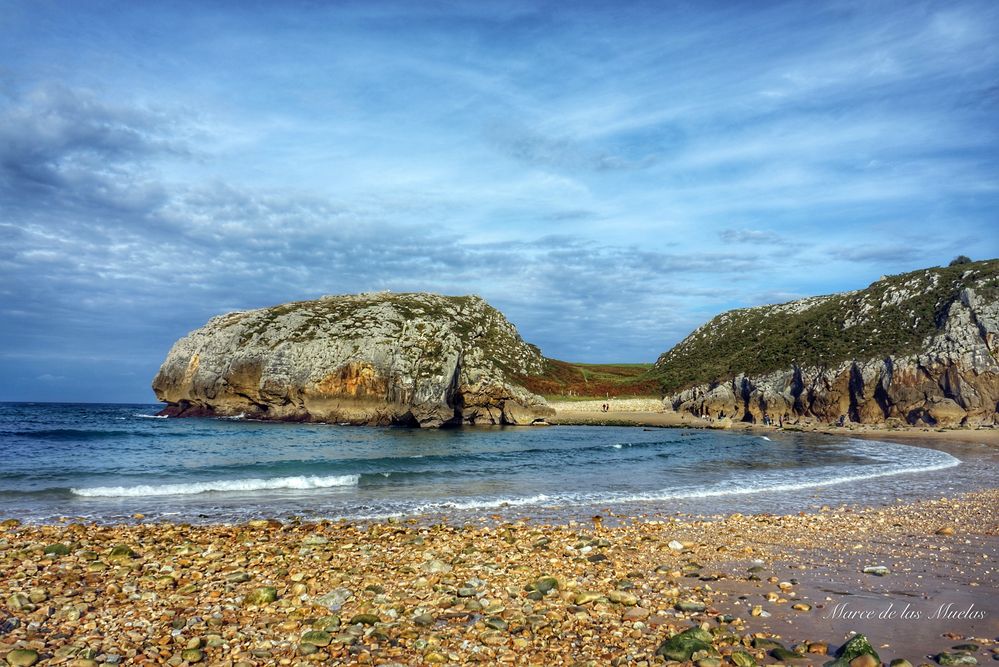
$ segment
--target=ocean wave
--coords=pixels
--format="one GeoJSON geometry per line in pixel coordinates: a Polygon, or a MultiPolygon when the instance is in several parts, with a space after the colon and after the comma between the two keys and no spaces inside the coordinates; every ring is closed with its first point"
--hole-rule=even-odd
{"type": "Polygon", "coordinates": [[[875,456],[889,458],[895,462],[888,466],[851,466],[845,473],[814,477],[791,483],[784,482],[772,475],[746,481],[722,483],[711,488],[666,489],[636,493],[561,494],[498,498],[477,498],[426,503],[396,514],[430,514],[458,510],[474,511],[531,505],[570,506],[600,505],[614,503],[635,503],[693,499],[768,493],[791,492],[907,474],[938,471],[961,465],[960,460],[942,451],[884,442],[852,440],[849,449],[875,456]],[[865,467],[876,469],[865,471],[865,467]]]}
{"type": "Polygon", "coordinates": [[[140,413],[131,415],[136,418],[153,419],[166,419],[169,417],[166,415],[162,415],[156,414],[152,415],[148,414],[143,414],[140,413]]]}
{"type": "Polygon", "coordinates": [[[70,489],[74,495],[86,497],[132,497],[200,494],[210,492],[237,492],[267,490],[303,490],[358,485],[359,475],[320,476],[295,476],[266,479],[219,480],[213,481],[171,484],[81,488],[70,489]]]}

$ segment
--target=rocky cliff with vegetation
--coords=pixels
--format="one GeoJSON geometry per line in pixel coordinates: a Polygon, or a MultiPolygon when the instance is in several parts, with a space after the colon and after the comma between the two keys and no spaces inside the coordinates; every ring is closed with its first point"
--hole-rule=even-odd
{"type": "Polygon", "coordinates": [[[373,293],[337,296],[218,316],[175,343],[152,384],[158,399],[168,404],[162,414],[173,416],[243,416],[256,419],[415,425],[430,427],[454,424],[530,424],[553,413],[544,400],[516,384],[515,378],[540,374],[546,365],[538,348],[525,343],[503,315],[476,296],[450,297],[431,294],[373,293]]]}
{"type": "Polygon", "coordinates": [[[756,422],[765,417],[833,422],[843,418],[854,422],[921,425],[999,424],[999,260],[957,264],[886,277],[861,290],[727,312],[712,319],[658,359],[655,369],[662,382],[668,408],[713,417],[756,422]]]}

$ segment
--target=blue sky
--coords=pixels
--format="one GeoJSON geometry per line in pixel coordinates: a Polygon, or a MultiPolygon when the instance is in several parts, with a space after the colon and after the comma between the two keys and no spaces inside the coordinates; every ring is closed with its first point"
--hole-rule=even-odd
{"type": "Polygon", "coordinates": [[[150,401],[149,383],[172,342],[216,313],[338,293],[379,290],[479,293],[502,311],[549,356],[578,361],[651,361],[699,324],[722,310],[865,286],[880,276],[945,263],[959,253],[982,259],[999,255],[999,8],[996,2],[377,2],[0,2],[0,400],[150,401]]]}

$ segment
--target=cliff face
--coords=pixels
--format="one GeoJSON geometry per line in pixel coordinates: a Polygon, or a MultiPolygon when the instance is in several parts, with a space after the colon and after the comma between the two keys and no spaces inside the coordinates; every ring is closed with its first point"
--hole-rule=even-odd
{"type": "Polygon", "coordinates": [[[540,373],[545,363],[537,347],[526,344],[505,317],[477,296],[449,297],[432,294],[370,294],[336,296],[219,316],[175,343],[152,384],[158,399],[168,404],[163,413],[172,416],[245,416],[249,418],[365,424],[401,424],[433,427],[449,424],[529,424],[553,413],[544,400],[511,382],[508,378],[540,373]]]}
{"type": "Polygon", "coordinates": [[[854,422],[941,425],[999,423],[999,259],[884,278],[864,290],[724,313],[700,328],[657,360],[657,368],[664,380],[667,407],[713,418],[727,417],[737,421],[760,421],[764,414],[776,419],[810,418],[832,423],[842,416],[854,422]]]}

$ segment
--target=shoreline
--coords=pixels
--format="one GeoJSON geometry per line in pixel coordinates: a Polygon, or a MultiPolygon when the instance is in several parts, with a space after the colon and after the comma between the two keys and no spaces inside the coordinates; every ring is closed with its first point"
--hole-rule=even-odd
{"type": "MultiPolygon", "coordinates": [[[[824,665],[854,631],[867,635],[884,662],[901,657],[918,666],[961,645],[982,664],[999,655],[999,487],[943,496],[939,490],[911,502],[877,503],[874,496],[892,488],[890,479],[854,481],[857,503],[821,505],[805,490],[798,511],[742,513],[744,502],[735,496],[721,513],[644,511],[640,508],[598,509],[601,519],[552,521],[526,507],[499,513],[356,521],[255,520],[231,524],[134,520],[112,524],[34,524],[0,521],[0,660],[36,656],[38,663],[87,667],[140,664],[252,666],[334,664],[512,664],[579,665],[664,664],[656,652],[669,638],[694,626],[704,627],[722,662],[699,662],[698,667],[727,667],[751,655],[758,664],[824,665]],[[798,652],[793,662],[778,647],[798,652]]],[[[888,430],[832,427],[806,431],[934,446],[995,444],[999,434],[991,430],[888,430]]],[[[669,413],[584,411],[561,416],[573,424],[712,428],[702,420],[669,413]]],[[[763,435],[782,429],[740,423],[733,429],[763,435]]]]}
{"type": "Polygon", "coordinates": [[[927,442],[952,442],[975,443],[999,446],[999,428],[980,427],[976,428],[950,428],[910,427],[889,429],[873,425],[851,424],[841,427],[820,423],[793,424],[782,427],[729,421],[711,421],[685,413],[643,410],[611,410],[607,412],[595,410],[568,410],[555,403],[556,415],[547,420],[553,426],[587,425],[604,426],[622,426],[660,428],[684,428],[714,430],[744,431],[761,434],[776,432],[796,432],[887,440],[912,445],[914,441],[927,442]]]}
{"type": "Polygon", "coordinates": [[[853,630],[867,635],[884,660],[902,656],[919,665],[928,656],[974,640],[979,661],[999,654],[999,610],[999,488],[881,508],[826,507],[815,513],[661,517],[607,517],[608,521],[544,525],[531,521],[422,525],[414,521],[300,523],[259,520],[231,526],[160,523],[22,526],[0,523],[0,587],[4,608],[0,655],[19,648],[83,667],[120,660],[131,663],[258,665],[331,663],[466,664],[471,662],[542,664],[662,664],[654,653],[666,638],[700,623],[713,633],[712,645],[724,656],[742,650],[761,662],[774,662],[765,639],[805,653],[793,664],[823,664],[853,630]],[[937,609],[946,606],[955,613],[973,607],[964,617],[930,619],[937,609]],[[899,613],[908,605],[910,618],[877,618],[891,606],[899,613]],[[862,572],[872,565],[888,568],[883,577],[862,572]],[[867,616],[847,618],[841,608],[867,616]]]}

